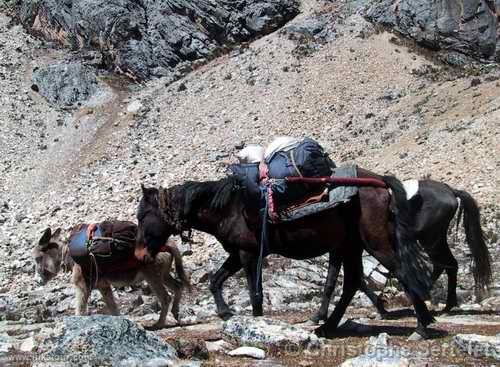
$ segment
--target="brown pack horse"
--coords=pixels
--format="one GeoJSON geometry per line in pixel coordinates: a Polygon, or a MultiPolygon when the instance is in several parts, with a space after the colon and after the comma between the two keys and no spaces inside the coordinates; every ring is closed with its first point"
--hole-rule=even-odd
{"type": "MultiPolygon", "coordinates": [[[[335,309],[326,322],[315,331],[320,336],[332,336],[352,298],[360,286],[362,277],[362,252],[364,248],[375,255],[386,267],[393,270],[407,292],[414,305],[418,321],[417,331],[425,336],[427,326],[434,320],[423,300],[428,294],[431,282],[428,264],[413,234],[411,219],[403,186],[395,177],[381,176],[359,169],[358,178],[376,178],[385,182],[387,188],[360,187],[359,194],[349,202],[325,211],[289,222],[272,225],[269,231],[269,245],[262,256],[272,253],[295,259],[306,259],[316,257],[333,251],[344,267],[343,293],[335,309]]],[[[256,271],[261,248],[260,243],[261,224],[258,209],[248,209],[243,202],[243,188],[238,177],[230,176],[217,181],[199,182],[189,182],[166,189],[144,188],[138,211],[139,228],[137,237],[136,256],[144,261],[151,261],[170,235],[182,234],[193,229],[214,235],[230,255],[211,279],[210,289],[214,296],[218,315],[225,320],[233,315],[222,295],[223,282],[241,269],[245,269],[254,316],[262,316],[262,284],[258,281],[261,274],[256,271]]]]}

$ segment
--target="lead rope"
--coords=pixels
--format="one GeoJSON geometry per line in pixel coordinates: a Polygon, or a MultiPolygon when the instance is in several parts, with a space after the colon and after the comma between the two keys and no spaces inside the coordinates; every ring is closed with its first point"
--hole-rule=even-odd
{"type": "Polygon", "coordinates": [[[98,281],[99,278],[97,261],[96,260],[95,255],[91,252],[89,253],[91,260],[92,258],[95,267],[96,279],[93,286],[92,285],[92,275],[93,269],[92,265],[91,263],[90,280],[91,290],[96,288],[98,281]]]}
{"type": "Polygon", "coordinates": [[[257,263],[256,286],[256,290],[255,295],[258,297],[262,296],[260,289],[262,285],[262,271],[263,255],[265,243],[267,242],[267,226],[268,204],[267,189],[266,191],[265,200],[265,204],[263,218],[261,235],[259,256],[257,263]]]}

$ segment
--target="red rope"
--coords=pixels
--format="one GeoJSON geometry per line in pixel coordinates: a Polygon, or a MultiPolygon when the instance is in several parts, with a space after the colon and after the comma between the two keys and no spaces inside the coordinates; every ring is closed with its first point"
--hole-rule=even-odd
{"type": "Polygon", "coordinates": [[[286,177],[286,181],[291,182],[295,182],[316,184],[329,183],[333,184],[337,186],[370,186],[375,187],[386,188],[387,186],[385,182],[379,179],[373,178],[364,178],[342,177],[286,177]]]}

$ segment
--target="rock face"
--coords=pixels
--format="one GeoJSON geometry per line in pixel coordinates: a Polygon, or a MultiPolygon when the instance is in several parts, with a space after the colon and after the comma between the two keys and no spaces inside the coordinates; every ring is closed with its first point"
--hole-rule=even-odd
{"type": "Polygon", "coordinates": [[[489,0],[384,0],[368,6],[367,17],[374,22],[391,27],[402,34],[411,38],[424,45],[433,49],[444,49],[456,51],[480,58],[495,58],[500,61],[500,55],[497,51],[498,38],[497,34],[498,22],[493,1],[489,0]]]}
{"type": "Polygon", "coordinates": [[[98,92],[100,89],[98,82],[94,73],[90,68],[86,67],[79,63],[61,63],[34,70],[32,77],[33,84],[31,88],[35,91],[40,93],[44,97],[51,103],[55,105],[71,106],[79,102],[87,100],[98,92]]]}
{"type": "Polygon", "coordinates": [[[264,347],[283,347],[295,349],[314,348],[320,347],[320,342],[317,336],[305,330],[296,327],[284,322],[260,317],[261,318],[257,318],[241,316],[239,317],[234,317],[224,323],[223,330],[225,334],[236,339],[242,344],[249,344],[264,347]]]}
{"type": "Polygon", "coordinates": [[[155,1],[151,0],[121,0],[110,2],[103,0],[66,1],[50,0],[35,1],[23,0],[19,7],[19,16],[26,27],[42,35],[47,39],[56,41],[74,50],[81,49],[99,51],[97,56],[103,66],[113,68],[139,79],[167,75],[181,62],[209,58],[226,47],[250,40],[256,36],[268,33],[277,29],[298,13],[298,0],[256,0],[218,1],[202,0],[194,2],[181,0],[155,1]]]}
{"type": "Polygon", "coordinates": [[[466,353],[475,357],[485,357],[492,358],[500,362],[500,333],[495,336],[487,336],[471,334],[457,334],[453,339],[454,344],[461,350],[466,353]]]}
{"type": "Polygon", "coordinates": [[[144,330],[129,320],[122,317],[116,317],[100,315],[73,317],[67,317],[57,320],[54,326],[47,333],[43,333],[47,338],[40,345],[43,356],[49,358],[56,358],[71,359],[72,365],[82,365],[86,363],[92,366],[109,365],[143,365],[152,360],[162,359],[168,362],[177,360],[176,351],[159,337],[153,333],[144,330]]]}

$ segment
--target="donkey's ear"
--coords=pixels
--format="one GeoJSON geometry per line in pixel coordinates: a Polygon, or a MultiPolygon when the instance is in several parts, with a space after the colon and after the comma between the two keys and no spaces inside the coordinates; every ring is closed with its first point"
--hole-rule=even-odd
{"type": "Polygon", "coordinates": [[[44,248],[48,246],[49,245],[52,233],[50,228],[47,228],[44,232],[42,236],[39,241],[39,243],[38,245],[42,248],[44,248]]]}
{"type": "Polygon", "coordinates": [[[60,227],[58,228],[52,233],[51,238],[52,238],[56,239],[60,237],[62,231],[60,227]]]}

